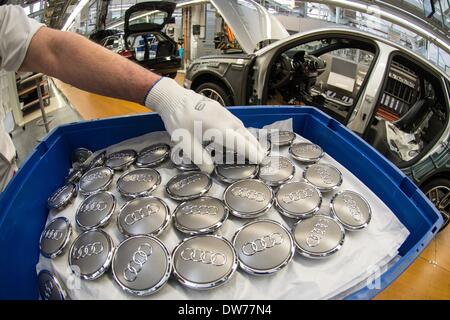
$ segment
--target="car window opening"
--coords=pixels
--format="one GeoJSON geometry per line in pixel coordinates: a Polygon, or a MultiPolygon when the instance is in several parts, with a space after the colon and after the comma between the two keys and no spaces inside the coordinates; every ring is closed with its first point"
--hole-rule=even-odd
{"type": "Polygon", "coordinates": [[[355,39],[333,38],[325,38],[318,40],[310,41],[290,48],[281,53],[272,64],[269,83],[267,104],[273,105],[282,104],[315,106],[341,122],[345,123],[354,107],[376,54],[376,47],[371,43],[360,41],[355,39]]]}
{"type": "Polygon", "coordinates": [[[389,71],[384,82],[384,89],[380,95],[372,121],[365,135],[365,139],[386,157],[399,167],[406,167],[417,161],[433,147],[442,134],[449,120],[446,98],[441,81],[435,75],[421,67],[415,62],[401,54],[395,54],[391,60],[389,71]]]}

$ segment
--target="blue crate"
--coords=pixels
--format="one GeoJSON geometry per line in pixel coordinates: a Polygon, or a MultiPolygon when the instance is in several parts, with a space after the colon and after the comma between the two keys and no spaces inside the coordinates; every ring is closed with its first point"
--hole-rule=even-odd
{"type": "MultiPolygon", "coordinates": [[[[70,165],[70,152],[77,147],[86,147],[92,150],[97,150],[130,138],[154,131],[164,130],[163,123],[156,113],[132,116],[78,123],[61,126],[52,131],[46,139],[37,146],[7,188],[0,196],[0,299],[37,299],[38,295],[35,266],[39,258],[39,237],[47,219],[46,198],[62,185],[70,165]]],[[[339,123],[316,109],[307,107],[234,107],[229,109],[243,121],[246,126],[261,127],[275,121],[293,118],[294,131],[322,147],[327,153],[346,167],[375,193],[391,209],[411,233],[399,250],[401,259],[394,264],[380,277],[381,289],[372,289],[365,287],[347,297],[349,299],[368,299],[373,297],[395,280],[419,255],[432,239],[444,221],[439,213],[415,184],[398,169],[364,141],[339,123]]]]}

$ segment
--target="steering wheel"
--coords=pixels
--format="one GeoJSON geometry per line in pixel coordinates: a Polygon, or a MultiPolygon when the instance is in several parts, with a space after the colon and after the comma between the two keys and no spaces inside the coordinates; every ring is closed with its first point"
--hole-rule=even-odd
{"type": "Polygon", "coordinates": [[[271,79],[271,87],[275,89],[286,85],[289,81],[293,71],[292,61],[287,55],[283,53],[278,57],[273,66],[272,74],[271,79]]]}

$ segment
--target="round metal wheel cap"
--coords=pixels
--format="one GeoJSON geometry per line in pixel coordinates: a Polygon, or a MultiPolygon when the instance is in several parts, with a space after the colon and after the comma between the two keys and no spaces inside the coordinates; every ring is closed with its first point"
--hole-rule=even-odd
{"type": "Polygon", "coordinates": [[[112,271],[113,277],[117,284],[127,293],[138,296],[146,296],[155,293],[166,284],[170,276],[172,268],[170,255],[167,249],[161,241],[154,237],[148,236],[134,236],[121,242],[115,251],[112,263],[112,271]]]}
{"type": "Polygon", "coordinates": [[[259,179],[271,186],[278,186],[292,179],[295,173],[295,167],[291,161],[287,158],[282,156],[269,156],[264,159],[260,165],[259,175],[259,179]]]}
{"type": "Polygon", "coordinates": [[[240,180],[249,179],[253,179],[258,174],[259,170],[259,166],[252,164],[224,164],[215,166],[215,174],[219,180],[225,183],[233,183],[240,180]]]}
{"type": "Polygon", "coordinates": [[[143,196],[148,196],[152,191],[158,187],[161,182],[161,177],[159,173],[155,170],[151,168],[142,168],[134,170],[125,173],[118,179],[117,184],[117,188],[120,194],[125,197],[133,198],[143,196]]]}
{"type": "Polygon", "coordinates": [[[47,203],[49,209],[55,209],[60,210],[67,206],[77,194],[77,189],[76,185],[72,183],[73,184],[68,184],[58,189],[48,198],[47,203]]]}
{"type": "Polygon", "coordinates": [[[290,131],[280,131],[282,130],[271,133],[268,134],[268,138],[270,141],[272,145],[283,146],[287,146],[292,144],[296,137],[295,133],[294,133],[290,131]]]}
{"type": "Polygon", "coordinates": [[[97,167],[92,169],[91,169],[84,174],[80,180],[79,184],[79,188],[80,192],[84,195],[89,195],[95,193],[99,191],[103,191],[108,189],[112,182],[114,174],[113,170],[107,167],[97,167]]]}
{"type": "Polygon", "coordinates": [[[346,190],[338,193],[333,197],[330,203],[331,211],[332,215],[342,224],[345,229],[350,230],[359,230],[365,228],[369,223],[371,219],[371,208],[367,201],[359,194],[352,191],[346,190]]]}
{"type": "Polygon", "coordinates": [[[199,170],[198,166],[193,163],[190,159],[185,156],[184,155],[183,150],[182,150],[178,148],[174,148],[171,152],[171,160],[177,169],[184,171],[199,171],[199,170]]]}
{"type": "Polygon", "coordinates": [[[342,183],[343,180],[341,172],[335,167],[327,164],[314,164],[307,167],[303,173],[303,177],[310,183],[318,188],[322,192],[328,192],[338,188],[342,183]]]}
{"type": "Polygon", "coordinates": [[[295,244],[299,253],[304,256],[310,258],[324,258],[329,256],[338,251],[342,247],[345,236],[345,232],[342,226],[335,220],[329,216],[321,215],[314,215],[313,217],[303,220],[298,221],[295,225],[292,232],[293,234],[295,244]]]}
{"type": "Polygon", "coordinates": [[[254,218],[260,216],[272,207],[273,194],[271,188],[261,181],[253,179],[244,180],[238,181],[228,186],[224,193],[224,202],[232,214],[238,217],[245,218],[254,218]]]}
{"type": "Polygon", "coordinates": [[[77,149],[73,150],[71,157],[72,162],[72,166],[73,165],[79,164],[78,165],[82,164],[93,154],[92,151],[89,150],[85,148],[75,148],[77,149]]]}
{"type": "Polygon", "coordinates": [[[86,198],[81,204],[78,208],[76,214],[75,219],[78,226],[83,230],[88,230],[96,228],[104,227],[108,224],[113,213],[115,209],[116,203],[115,198],[112,194],[108,192],[103,191],[91,195],[86,198]]]}
{"type": "Polygon", "coordinates": [[[78,236],[78,238],[73,242],[69,252],[68,262],[71,269],[77,276],[87,280],[93,280],[98,278],[106,272],[110,266],[114,249],[114,245],[110,236],[101,229],[94,229],[85,232],[78,236]]]}
{"type": "Polygon", "coordinates": [[[278,222],[271,220],[255,220],[246,224],[237,231],[233,238],[233,244],[237,253],[240,267],[248,273],[256,275],[267,275],[272,274],[282,269],[292,260],[295,250],[295,248],[292,236],[288,230],[278,222]]]}
{"type": "Polygon", "coordinates": [[[170,145],[163,143],[157,143],[159,144],[152,145],[144,149],[139,152],[136,161],[136,167],[150,167],[158,165],[165,161],[170,155],[170,145]]]}
{"type": "Polygon", "coordinates": [[[226,208],[221,200],[211,197],[204,196],[199,198],[187,201],[182,203],[175,209],[174,216],[175,227],[180,231],[187,234],[194,235],[196,234],[211,233],[215,231],[222,226],[223,222],[228,218],[228,209],[226,208]]]}
{"type": "Polygon", "coordinates": [[[212,184],[211,178],[206,174],[202,172],[187,172],[178,175],[169,180],[166,186],[166,190],[168,194],[172,199],[184,201],[185,200],[190,200],[201,196],[208,192],[212,184]]]}
{"type": "Polygon", "coordinates": [[[135,159],[136,159],[137,155],[136,151],[129,149],[125,150],[124,150],[112,153],[108,156],[107,157],[105,164],[108,167],[116,171],[120,171],[124,170],[134,163],[135,159]]]}
{"type": "Polygon", "coordinates": [[[166,203],[162,200],[156,197],[148,196],[150,197],[140,197],[125,203],[120,210],[117,220],[118,227],[121,233],[126,236],[145,235],[158,235],[166,228],[170,220],[170,212],[166,203]]]}
{"type": "Polygon", "coordinates": [[[38,286],[40,295],[42,300],[66,300],[70,299],[61,281],[51,272],[47,270],[41,270],[38,275],[38,286]]]}
{"type": "Polygon", "coordinates": [[[45,228],[42,233],[40,237],[40,250],[42,255],[48,258],[52,259],[62,254],[64,250],[70,239],[72,233],[72,229],[70,223],[68,219],[64,217],[59,217],[52,220],[45,228]]]}
{"type": "Polygon", "coordinates": [[[217,287],[225,283],[232,277],[236,270],[238,265],[237,255],[231,243],[224,238],[216,235],[200,235],[184,239],[174,250],[172,256],[173,261],[174,275],[181,284],[193,289],[208,289],[217,287]]]}
{"type": "Polygon", "coordinates": [[[106,151],[102,151],[92,159],[89,165],[89,169],[91,169],[97,167],[101,167],[105,165],[106,159],[106,151]]]}
{"type": "Polygon", "coordinates": [[[290,146],[289,151],[293,158],[303,163],[310,164],[315,163],[322,158],[324,154],[322,148],[318,145],[306,142],[300,142],[298,143],[294,143],[290,146]]]}
{"type": "Polygon", "coordinates": [[[284,215],[291,218],[302,219],[310,217],[319,210],[322,202],[322,195],[318,189],[310,184],[305,182],[290,182],[281,186],[276,193],[275,198],[275,204],[278,210],[284,215]]]}

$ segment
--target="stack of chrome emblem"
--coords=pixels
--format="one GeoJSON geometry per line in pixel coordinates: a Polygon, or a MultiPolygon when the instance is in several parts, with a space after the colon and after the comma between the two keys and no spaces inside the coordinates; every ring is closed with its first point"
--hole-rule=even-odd
{"type": "MultiPolygon", "coordinates": [[[[248,274],[259,276],[273,275],[283,270],[293,259],[295,252],[306,258],[325,258],[337,253],[344,243],[346,231],[362,230],[371,220],[370,204],[356,191],[338,190],[344,182],[340,170],[328,164],[324,152],[320,146],[307,142],[296,141],[297,136],[291,131],[274,131],[260,139],[267,148],[267,157],[258,165],[246,162],[240,163],[233,152],[209,143],[204,146],[213,155],[216,166],[212,177],[202,172],[179,150],[174,150],[166,143],[155,143],[140,150],[124,149],[110,153],[103,151],[94,153],[84,148],[76,148],[71,157],[72,167],[66,179],[66,184],[55,191],[48,199],[48,206],[52,214],[59,215],[65,207],[72,208],[74,199],[80,197],[74,218],[56,217],[45,227],[40,239],[40,249],[43,256],[54,260],[68,251],[68,264],[73,273],[82,279],[92,281],[109,272],[118,288],[128,294],[142,296],[153,294],[163,288],[172,274],[180,284],[191,289],[212,289],[225,284],[231,280],[238,267],[248,274]],[[172,226],[184,239],[170,252],[159,237],[172,226]],[[161,178],[159,167],[167,165],[179,171],[167,181],[161,178]],[[230,225],[239,225],[228,239],[223,236],[224,226],[228,219],[233,220],[230,225]],[[117,244],[104,228],[114,228],[122,239],[117,244]],[[278,221],[263,218],[269,213],[280,213],[278,221]],[[219,187],[225,188],[222,197],[211,191],[219,187]],[[166,201],[175,205],[172,213],[166,201]],[[75,221],[75,226],[71,226],[70,221],[75,221]]],[[[68,299],[67,290],[58,276],[44,269],[39,275],[39,289],[43,299],[68,299]]]]}

